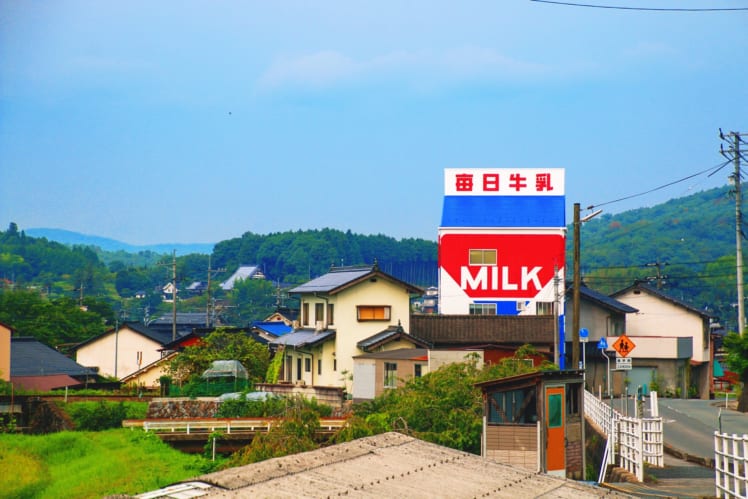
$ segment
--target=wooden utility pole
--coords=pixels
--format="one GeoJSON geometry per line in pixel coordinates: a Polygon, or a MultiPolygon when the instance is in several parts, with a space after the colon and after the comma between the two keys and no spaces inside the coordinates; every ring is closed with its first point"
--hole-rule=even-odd
{"type": "Polygon", "coordinates": [[[579,369],[579,338],[580,320],[579,316],[580,310],[580,288],[581,284],[580,265],[580,203],[574,203],[573,210],[573,293],[572,324],[572,362],[571,369],[579,369]]]}
{"type": "Polygon", "coordinates": [[[175,250],[173,250],[172,269],[172,294],[173,292],[172,301],[172,341],[175,341],[177,336],[177,293],[176,264],[176,257],[175,250]]]}
{"type": "Polygon", "coordinates": [[[732,160],[734,165],[734,173],[730,176],[734,184],[735,202],[735,210],[736,224],[735,228],[736,238],[736,261],[737,301],[738,315],[737,330],[738,334],[746,334],[745,321],[745,313],[743,271],[742,240],[743,236],[742,225],[742,195],[740,162],[741,156],[740,145],[743,140],[740,132],[730,132],[725,136],[720,129],[720,138],[729,144],[726,152],[722,146],[720,148],[721,154],[727,158],[732,160]]]}

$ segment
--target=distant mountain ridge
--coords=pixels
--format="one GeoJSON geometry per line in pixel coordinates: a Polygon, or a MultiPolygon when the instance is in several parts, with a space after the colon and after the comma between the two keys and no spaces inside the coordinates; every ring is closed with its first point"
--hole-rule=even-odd
{"type": "Polygon", "coordinates": [[[24,230],[25,234],[31,237],[42,238],[70,246],[76,245],[97,247],[105,251],[123,251],[131,253],[137,253],[143,251],[150,251],[161,254],[171,254],[174,250],[178,256],[193,254],[211,254],[215,245],[211,243],[169,243],[146,245],[133,245],[113,239],[97,236],[84,234],[68,230],[51,228],[32,228],[24,230]]]}

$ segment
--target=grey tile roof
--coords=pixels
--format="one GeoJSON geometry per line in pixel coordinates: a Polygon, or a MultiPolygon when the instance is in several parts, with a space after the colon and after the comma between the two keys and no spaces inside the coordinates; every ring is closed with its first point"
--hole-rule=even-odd
{"type": "Polygon", "coordinates": [[[288,292],[297,294],[316,293],[335,294],[349,287],[367,279],[372,279],[381,278],[400,285],[406,288],[409,292],[416,293],[423,293],[423,290],[417,287],[400,280],[380,270],[377,265],[365,266],[334,267],[327,273],[292,289],[288,292]]]}
{"type": "Polygon", "coordinates": [[[225,281],[220,284],[220,287],[225,291],[232,290],[237,280],[243,280],[252,278],[259,273],[261,274],[259,267],[255,265],[242,265],[225,281]]]}
{"type": "Polygon", "coordinates": [[[388,350],[379,352],[375,352],[354,356],[355,359],[371,359],[406,360],[420,360],[428,356],[428,349],[424,348],[401,348],[403,349],[388,350]]]}
{"type": "Polygon", "coordinates": [[[71,376],[96,375],[95,371],[83,366],[32,337],[11,337],[11,376],[37,376],[63,374],[71,376]]]}
{"type": "Polygon", "coordinates": [[[373,272],[373,266],[367,266],[363,267],[344,267],[333,269],[327,273],[292,289],[288,292],[295,293],[306,293],[321,292],[328,293],[355,281],[367,276],[373,272]]]}
{"type": "Polygon", "coordinates": [[[695,313],[704,318],[710,318],[715,317],[707,312],[672,296],[656,288],[641,282],[637,282],[632,285],[616,292],[611,295],[613,297],[619,297],[633,290],[639,290],[660,298],[673,304],[695,313]]]}
{"type": "MultiPolygon", "coordinates": [[[[614,298],[598,292],[586,286],[583,285],[579,287],[580,293],[580,297],[584,298],[602,307],[615,312],[624,313],[635,313],[639,310],[630,306],[614,298]]],[[[566,291],[567,299],[571,299],[573,292],[573,288],[571,285],[566,291]]]]}
{"type": "MultiPolygon", "coordinates": [[[[163,346],[173,341],[171,332],[161,331],[152,329],[138,322],[125,322],[119,326],[120,330],[126,328],[136,332],[145,337],[163,346]]],[[[72,350],[74,351],[99,339],[116,332],[116,328],[111,328],[103,333],[88,339],[76,345],[72,350]]]]}
{"type": "Polygon", "coordinates": [[[315,329],[300,329],[290,333],[289,333],[272,341],[271,344],[276,345],[281,345],[298,348],[307,346],[311,346],[335,337],[335,331],[333,330],[316,331],[315,329]]]}
{"type": "Polygon", "coordinates": [[[425,341],[406,333],[400,325],[390,325],[387,329],[362,340],[357,343],[357,347],[364,351],[368,351],[384,344],[402,339],[410,341],[414,344],[428,349],[430,345],[425,341]]]}

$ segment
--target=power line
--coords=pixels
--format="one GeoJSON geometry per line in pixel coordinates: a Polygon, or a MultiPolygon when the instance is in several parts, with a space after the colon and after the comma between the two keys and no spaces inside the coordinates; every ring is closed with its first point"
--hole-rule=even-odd
{"type": "Polygon", "coordinates": [[[733,11],[748,11],[748,7],[722,8],[667,8],[645,7],[634,7],[626,6],[604,5],[549,0],[529,0],[533,2],[552,4],[566,6],[615,10],[642,11],[673,12],[710,12],[733,11]]]}
{"type": "MultiPolygon", "coordinates": [[[[730,159],[720,164],[671,182],[640,193],[631,195],[605,202],[592,205],[586,208],[588,210],[630,199],[648,194],[690,179],[708,172],[710,172],[709,176],[710,176],[716,173],[722,168],[731,162],[733,160],[730,159]]],[[[540,0],[531,0],[535,2],[540,0]]]]}

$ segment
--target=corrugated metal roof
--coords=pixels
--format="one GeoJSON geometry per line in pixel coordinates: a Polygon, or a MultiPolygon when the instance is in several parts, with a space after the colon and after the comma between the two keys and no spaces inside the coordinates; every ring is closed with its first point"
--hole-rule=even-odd
{"type": "MultiPolygon", "coordinates": [[[[513,499],[529,497],[547,497],[577,499],[604,497],[634,497],[629,495],[583,483],[533,472],[396,433],[385,433],[319,449],[207,474],[191,481],[211,485],[210,489],[201,488],[206,497],[286,497],[290,498],[365,497],[452,498],[503,497],[513,499]]],[[[155,495],[141,495],[141,497],[167,497],[155,495]]]]}

